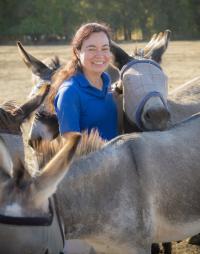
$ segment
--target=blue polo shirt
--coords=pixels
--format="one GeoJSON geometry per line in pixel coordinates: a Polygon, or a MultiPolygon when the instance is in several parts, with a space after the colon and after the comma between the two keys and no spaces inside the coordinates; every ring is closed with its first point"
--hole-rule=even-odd
{"type": "Polygon", "coordinates": [[[83,73],[79,72],[73,76],[69,79],[63,82],[59,89],[54,101],[55,110],[58,118],[60,134],[67,132],[74,131],[80,132],[86,130],[91,131],[91,129],[96,128],[103,139],[110,140],[118,135],[117,118],[117,109],[114,101],[113,96],[110,90],[110,80],[108,74],[104,73],[102,75],[103,85],[102,90],[98,89],[91,85],[84,75],[83,73]]]}

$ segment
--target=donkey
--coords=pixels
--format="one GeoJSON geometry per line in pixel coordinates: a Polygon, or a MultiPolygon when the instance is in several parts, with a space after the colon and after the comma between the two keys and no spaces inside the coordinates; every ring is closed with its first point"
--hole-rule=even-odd
{"type": "MultiPolygon", "coordinates": [[[[114,64],[118,69],[110,67],[109,72],[111,73],[112,81],[118,79],[119,70],[121,69],[121,81],[123,81],[123,86],[130,87],[130,82],[132,83],[136,78],[135,72],[140,73],[140,75],[144,76],[143,85],[139,84],[138,81],[134,84],[140,88],[138,89],[134,89],[140,92],[138,93],[126,89],[125,95],[129,94],[131,97],[125,99],[125,115],[133,122],[137,123],[133,125],[137,129],[148,130],[165,129],[170,117],[167,107],[166,96],[167,98],[167,81],[166,76],[159,65],[161,58],[167,47],[170,35],[168,30],[161,34],[154,36],[144,49],[143,60],[139,54],[139,50],[137,50],[134,57],[130,56],[125,52],[116,44],[112,41],[111,50],[114,56],[114,64]],[[128,113],[130,108],[134,109],[135,113],[128,113]]],[[[39,110],[33,122],[30,134],[30,142],[41,138],[52,139],[58,135],[58,125],[55,115],[50,114],[48,108],[43,107],[43,108],[39,110]]],[[[50,82],[53,75],[57,70],[56,68],[49,67],[31,55],[25,50],[20,42],[18,42],[18,48],[23,60],[28,67],[31,68],[33,74],[39,77],[41,80],[34,88],[31,93],[31,95],[41,87],[43,83],[50,82]]],[[[120,126],[122,126],[123,118],[120,121],[120,126]]],[[[119,89],[120,85],[117,85],[115,90],[119,89]]],[[[122,109],[121,104],[118,108],[122,109]]],[[[116,98],[119,96],[116,93],[116,98]]],[[[53,66],[59,66],[58,64],[53,66]]]]}
{"type": "Polygon", "coordinates": [[[68,168],[71,160],[78,144],[80,138],[80,134],[71,134],[67,144],[65,144],[60,152],[44,167],[42,171],[36,171],[32,172],[26,167],[24,159],[24,147],[21,129],[22,124],[30,115],[43,101],[49,89],[48,85],[42,89],[39,94],[30,99],[29,101],[18,107],[13,103],[9,102],[4,104],[0,107],[0,230],[0,253],[17,254],[21,253],[26,254],[28,253],[33,254],[61,253],[64,246],[64,234],[60,217],[54,202],[53,198],[49,199],[56,190],[57,186],[62,179],[68,168]]]}
{"type": "Polygon", "coordinates": [[[185,118],[186,118],[198,112],[200,112],[200,76],[198,76],[169,92],[168,106],[171,113],[171,124],[174,124],[179,122],[185,118]]]}
{"type": "MultiPolygon", "coordinates": [[[[128,134],[120,136],[107,143],[100,149],[73,161],[68,172],[58,187],[57,193],[59,206],[63,216],[66,229],[66,238],[78,238],[86,240],[102,253],[122,253],[147,254],[151,253],[151,243],[156,242],[163,242],[183,239],[200,232],[200,208],[199,199],[200,191],[198,187],[200,183],[200,157],[198,152],[200,148],[200,140],[196,137],[200,136],[200,113],[163,132],[157,131],[128,134]]],[[[45,149],[43,156],[46,157],[45,152],[49,149],[45,149]]]]}

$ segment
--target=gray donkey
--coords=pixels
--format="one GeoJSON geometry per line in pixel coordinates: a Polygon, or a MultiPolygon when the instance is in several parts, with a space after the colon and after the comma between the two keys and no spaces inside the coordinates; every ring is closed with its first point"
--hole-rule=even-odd
{"type": "Polygon", "coordinates": [[[62,179],[69,165],[77,146],[80,138],[80,134],[72,134],[68,141],[54,158],[50,160],[48,164],[44,166],[42,171],[31,171],[27,167],[24,158],[24,148],[21,125],[42,102],[48,91],[49,87],[43,87],[42,91],[18,108],[14,103],[8,102],[0,106],[0,253],[15,254],[53,254],[62,252],[64,245],[64,236],[62,224],[53,198],[49,199],[55,191],[57,186],[62,179]]]}
{"type": "Polygon", "coordinates": [[[163,132],[157,131],[122,135],[111,141],[95,151],[74,161],[58,188],[57,194],[65,225],[67,238],[78,238],[86,240],[102,253],[151,254],[151,243],[180,240],[200,232],[200,209],[199,196],[200,172],[199,168],[200,160],[199,152],[200,148],[200,113],[171,128],[163,132]]]}

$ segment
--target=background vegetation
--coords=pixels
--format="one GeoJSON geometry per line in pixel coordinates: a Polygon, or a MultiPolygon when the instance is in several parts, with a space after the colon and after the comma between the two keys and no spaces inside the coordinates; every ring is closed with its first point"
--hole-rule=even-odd
{"type": "Polygon", "coordinates": [[[173,31],[173,39],[200,39],[200,0],[109,0],[42,0],[0,0],[0,43],[7,43],[19,39],[28,43],[55,43],[70,41],[75,29],[81,24],[91,21],[102,21],[110,25],[112,29],[114,39],[123,40],[143,40],[148,38],[155,32],[161,31],[167,28],[173,31]]]}

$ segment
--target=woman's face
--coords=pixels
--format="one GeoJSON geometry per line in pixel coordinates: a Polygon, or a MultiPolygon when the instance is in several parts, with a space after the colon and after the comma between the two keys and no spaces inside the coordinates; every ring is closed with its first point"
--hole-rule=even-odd
{"type": "Polygon", "coordinates": [[[111,59],[111,55],[108,37],[107,36],[104,32],[96,32],[91,34],[88,38],[83,41],[81,49],[78,53],[79,58],[84,72],[88,74],[94,74],[96,73],[101,74],[107,68],[109,64],[111,59]]]}

